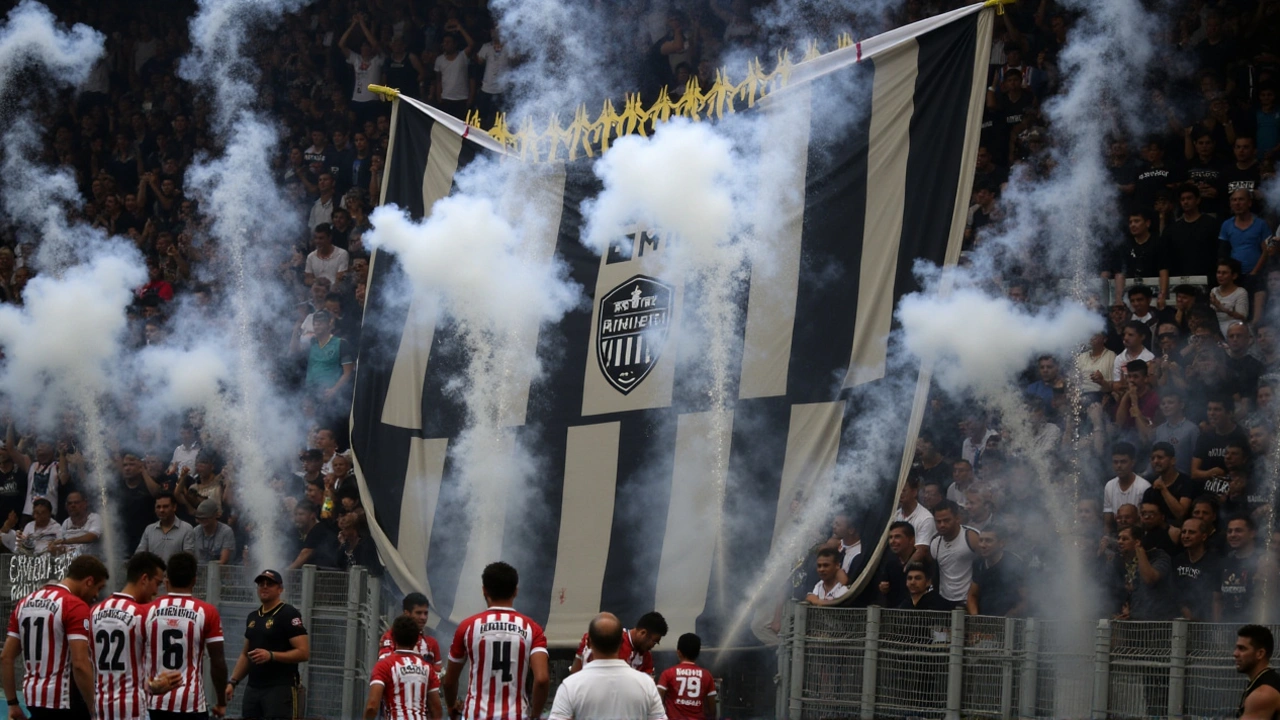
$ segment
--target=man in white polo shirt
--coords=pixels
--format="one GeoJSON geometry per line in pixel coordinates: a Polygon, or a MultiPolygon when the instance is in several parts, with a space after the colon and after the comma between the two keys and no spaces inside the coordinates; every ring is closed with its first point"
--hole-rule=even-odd
{"type": "Polygon", "coordinates": [[[593,661],[585,665],[582,670],[568,677],[559,687],[549,716],[551,720],[667,720],[664,705],[652,678],[632,668],[629,663],[618,658],[622,642],[623,628],[617,617],[609,613],[600,613],[589,623],[588,636],[593,661]]]}

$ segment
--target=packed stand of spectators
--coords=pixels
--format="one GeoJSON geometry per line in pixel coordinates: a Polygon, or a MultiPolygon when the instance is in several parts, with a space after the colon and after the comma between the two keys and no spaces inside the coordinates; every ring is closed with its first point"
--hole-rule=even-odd
{"type": "MultiPolygon", "coordinates": [[[[888,533],[888,549],[855,598],[849,593],[871,554],[862,545],[857,501],[814,535],[807,555],[795,563],[789,595],[816,604],[855,604],[939,610],[963,607],[971,614],[1021,616],[1053,611],[1036,592],[1065,567],[1065,553],[1075,553],[1106,618],[1253,622],[1263,586],[1280,587],[1280,537],[1273,515],[1280,502],[1273,463],[1280,377],[1280,252],[1273,232],[1280,208],[1267,207],[1259,190],[1273,177],[1280,148],[1280,45],[1280,4],[1184,1],[1167,34],[1156,35],[1160,59],[1152,78],[1133,77],[1134,92],[1148,93],[1152,135],[1135,144],[1118,137],[1109,145],[1108,172],[1121,203],[1110,235],[1099,244],[1097,292],[1088,299],[1104,326],[1076,356],[1041,356],[1018,378],[1024,417],[1003,417],[992,408],[933,392],[917,447],[917,456],[888,533]]],[[[981,252],[1008,213],[1001,198],[1011,179],[1042,179],[1053,169],[1054,132],[1040,108],[1058,90],[1057,54],[1070,37],[1074,17],[1047,1],[1013,4],[997,19],[990,85],[965,240],[967,252],[981,252]]],[[[990,288],[1028,310],[1053,307],[1064,294],[1056,284],[1061,270],[1006,257],[1008,272],[990,288]]]]}

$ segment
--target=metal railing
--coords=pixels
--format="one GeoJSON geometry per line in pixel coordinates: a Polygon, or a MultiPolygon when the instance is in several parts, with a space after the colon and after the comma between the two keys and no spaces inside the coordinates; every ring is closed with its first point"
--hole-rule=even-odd
{"type": "MultiPolygon", "coordinates": [[[[317,570],[313,565],[285,572],[285,601],[299,608],[310,638],[311,660],[300,667],[305,717],[344,720],[362,715],[371,670],[377,659],[378,642],[386,625],[382,610],[382,580],[370,577],[362,567],[345,572],[317,570]]],[[[216,606],[222,616],[229,672],[242,649],[246,615],[259,607],[254,580],[256,570],[240,566],[210,565],[202,568],[193,594],[216,606]]],[[[32,581],[15,570],[14,556],[8,556],[9,573],[0,573],[0,610],[6,618],[32,581]]],[[[238,717],[243,691],[237,693],[227,712],[230,717],[238,717]]],[[[113,589],[120,585],[123,572],[112,572],[113,589]]],[[[212,687],[206,670],[206,687],[212,687]]]]}
{"type": "Polygon", "coordinates": [[[951,613],[871,608],[825,608],[795,602],[787,607],[779,652],[779,685],[776,716],[793,720],[816,718],[945,717],[1038,718],[1233,718],[1245,684],[1235,670],[1231,654],[1238,626],[1188,622],[1068,621],[966,616],[961,609],[951,613]]]}

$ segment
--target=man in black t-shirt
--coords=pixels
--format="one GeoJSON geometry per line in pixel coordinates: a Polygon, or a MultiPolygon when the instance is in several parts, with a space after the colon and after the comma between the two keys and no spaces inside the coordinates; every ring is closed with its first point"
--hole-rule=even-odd
{"type": "Polygon", "coordinates": [[[1164,161],[1165,152],[1159,140],[1150,140],[1141,148],[1146,162],[1138,168],[1135,184],[1134,199],[1135,207],[1146,213],[1153,212],[1156,199],[1160,193],[1168,191],[1174,179],[1171,171],[1164,161]]]}
{"type": "Polygon", "coordinates": [[[1194,188],[1200,201],[1198,211],[1224,218],[1227,210],[1225,186],[1223,176],[1224,168],[1216,153],[1216,145],[1211,133],[1201,126],[1192,133],[1192,140],[1196,155],[1186,166],[1186,180],[1189,187],[1194,188]]]}
{"type": "Polygon", "coordinates": [[[1176,450],[1173,445],[1167,442],[1158,442],[1153,445],[1150,458],[1151,474],[1148,479],[1152,486],[1143,493],[1142,502],[1157,504],[1166,520],[1178,525],[1181,520],[1189,516],[1192,501],[1203,492],[1203,481],[1195,481],[1178,471],[1176,465],[1176,450]]]}
{"type": "Polygon", "coordinates": [[[1150,211],[1135,211],[1129,214],[1128,223],[1129,237],[1118,247],[1111,266],[1116,278],[1116,296],[1124,295],[1123,283],[1125,278],[1134,278],[1159,277],[1159,295],[1167,298],[1169,271],[1168,256],[1164,240],[1151,232],[1151,220],[1150,211]]]}
{"type": "Polygon", "coordinates": [[[1011,153],[1011,140],[1024,126],[1024,113],[1034,105],[1032,94],[1022,87],[1022,71],[1012,68],[1007,70],[998,90],[994,87],[989,88],[987,96],[987,108],[991,124],[989,132],[983,139],[983,145],[987,147],[996,163],[1008,165],[1011,153]]]}
{"type": "Polygon", "coordinates": [[[312,502],[304,500],[298,503],[294,511],[294,521],[302,541],[301,549],[295,560],[290,564],[289,569],[297,569],[307,564],[315,565],[320,568],[335,569],[339,568],[340,553],[338,539],[328,525],[319,522],[318,510],[312,502]]]}
{"type": "Polygon", "coordinates": [[[1233,151],[1236,162],[1227,166],[1224,170],[1223,175],[1226,197],[1230,197],[1231,193],[1243,189],[1255,193],[1261,181],[1260,166],[1256,156],[1256,147],[1254,138],[1246,136],[1238,136],[1235,141],[1233,151]]]}
{"type": "Polygon", "coordinates": [[[1179,189],[1179,202],[1183,215],[1166,229],[1165,237],[1169,259],[1170,274],[1176,276],[1199,276],[1214,277],[1219,256],[1220,242],[1217,238],[1222,224],[1218,219],[1202,212],[1202,192],[1194,185],[1188,184],[1179,189]]]}
{"type": "Polygon", "coordinates": [[[1232,418],[1234,404],[1230,396],[1213,396],[1206,401],[1206,414],[1209,427],[1200,433],[1192,461],[1192,479],[1206,482],[1205,493],[1218,493],[1219,489],[1210,486],[1215,481],[1221,480],[1221,492],[1225,493],[1227,471],[1225,461],[1227,446],[1233,442],[1243,443],[1247,447],[1248,437],[1232,418]]]}
{"type": "Polygon", "coordinates": [[[1182,617],[1194,621],[1211,621],[1219,592],[1220,558],[1207,547],[1204,521],[1190,517],[1183,524],[1180,541],[1183,550],[1173,557],[1173,576],[1176,599],[1182,617]]]}
{"type": "Polygon", "coordinates": [[[1237,516],[1228,521],[1226,537],[1230,552],[1222,562],[1220,591],[1222,595],[1221,614],[1214,618],[1215,622],[1243,623],[1252,620],[1253,603],[1257,593],[1258,567],[1261,554],[1256,546],[1256,524],[1249,516],[1237,516]]]}
{"type": "Polygon", "coordinates": [[[283,589],[283,577],[276,570],[265,570],[255,578],[262,607],[249,613],[244,634],[245,644],[230,676],[226,690],[226,700],[230,702],[238,684],[247,677],[249,682],[243,700],[241,716],[261,720],[292,720],[299,716],[297,689],[299,685],[298,664],[309,661],[310,655],[309,637],[298,610],[280,599],[283,589]]]}
{"type": "Polygon", "coordinates": [[[1005,552],[1005,531],[996,524],[983,529],[979,536],[978,551],[980,558],[974,561],[970,589],[967,600],[967,610],[970,615],[983,615],[1016,617],[1027,615],[1027,594],[1023,572],[1024,568],[1022,559],[1014,554],[1005,552]]]}

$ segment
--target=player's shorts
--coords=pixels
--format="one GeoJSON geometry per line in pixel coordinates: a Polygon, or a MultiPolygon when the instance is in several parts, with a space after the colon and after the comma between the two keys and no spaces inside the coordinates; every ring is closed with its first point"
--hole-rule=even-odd
{"type": "Polygon", "coordinates": [[[159,710],[149,710],[149,716],[150,720],[208,720],[209,717],[208,712],[179,712],[159,710]]]}
{"type": "Polygon", "coordinates": [[[286,685],[256,688],[251,686],[245,689],[240,716],[245,720],[296,720],[299,716],[298,687],[286,685]]]}
{"type": "Polygon", "coordinates": [[[30,706],[28,708],[31,720],[89,720],[90,716],[87,710],[71,709],[53,709],[30,706]]]}

